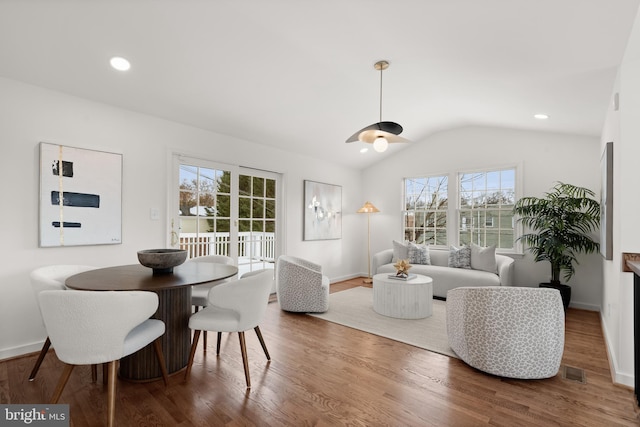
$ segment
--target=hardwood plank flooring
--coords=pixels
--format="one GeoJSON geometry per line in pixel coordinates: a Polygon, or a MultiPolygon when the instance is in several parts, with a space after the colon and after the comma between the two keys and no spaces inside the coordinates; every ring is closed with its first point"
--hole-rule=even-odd
{"type": "MultiPolygon", "coordinates": [[[[170,377],[170,384],[166,389],[161,381],[145,383],[117,382],[116,424],[120,426],[384,426],[640,426],[640,414],[631,389],[612,384],[607,356],[598,313],[569,308],[566,323],[566,340],[563,364],[586,370],[586,384],[564,379],[561,375],[545,380],[511,380],[484,374],[458,360],[305,315],[282,312],[276,303],[270,303],[261,329],[273,360],[267,362],[254,332],[246,333],[252,389],[246,390],[237,334],[224,334],[220,357],[215,356],[215,339],[211,339],[206,353],[199,348],[189,382],[183,381],[183,371],[170,377]]],[[[0,361],[0,403],[43,403],[49,400],[63,366],[52,352],[46,358],[34,383],[26,380],[38,354],[0,361]]],[[[104,425],[106,421],[106,391],[100,380],[92,384],[89,366],[74,369],[60,402],[70,404],[71,425],[78,427],[104,425]]],[[[362,285],[362,278],[332,284],[331,291],[335,292],[362,285]]]]}

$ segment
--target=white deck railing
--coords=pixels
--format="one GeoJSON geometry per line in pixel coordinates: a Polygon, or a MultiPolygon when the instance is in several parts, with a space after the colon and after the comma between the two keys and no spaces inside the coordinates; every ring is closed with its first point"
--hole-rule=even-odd
{"type": "MultiPolygon", "coordinates": [[[[180,249],[184,249],[188,251],[188,259],[208,255],[229,255],[230,241],[230,237],[229,233],[180,233],[179,237],[180,249]]],[[[275,262],[275,233],[245,232],[240,232],[238,235],[238,257],[271,262],[275,262]]]]}

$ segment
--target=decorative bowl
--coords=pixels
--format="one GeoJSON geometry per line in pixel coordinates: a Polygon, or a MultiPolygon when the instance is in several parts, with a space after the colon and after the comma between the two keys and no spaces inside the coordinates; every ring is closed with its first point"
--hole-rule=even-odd
{"type": "Polygon", "coordinates": [[[138,251],[137,253],[140,264],[153,270],[153,274],[169,274],[173,272],[173,267],[180,265],[186,261],[188,251],[180,249],[149,249],[138,251]]]}

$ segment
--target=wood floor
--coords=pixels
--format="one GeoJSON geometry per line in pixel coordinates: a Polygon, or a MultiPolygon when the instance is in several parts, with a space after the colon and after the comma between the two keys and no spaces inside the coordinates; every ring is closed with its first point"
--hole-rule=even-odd
{"type": "MultiPolygon", "coordinates": [[[[254,333],[250,331],[246,335],[253,388],[246,392],[237,334],[223,336],[221,356],[215,357],[215,339],[210,339],[208,353],[198,350],[190,381],[184,383],[182,374],[172,375],[168,388],[160,381],[144,384],[118,381],[115,425],[122,426],[385,426],[640,426],[640,413],[630,389],[612,384],[598,313],[570,309],[566,321],[566,341],[563,364],[585,370],[586,384],[564,379],[561,375],[545,380],[513,380],[494,377],[477,371],[458,360],[305,315],[282,312],[276,303],[270,303],[264,321],[260,326],[272,358],[268,363],[254,333]]],[[[52,353],[47,356],[35,381],[26,381],[36,355],[0,362],[0,403],[45,403],[51,395],[63,366],[52,353]]],[[[74,371],[59,403],[69,403],[73,427],[105,425],[106,392],[101,382],[91,383],[90,367],[80,367],[74,371]]],[[[361,279],[332,284],[332,293],[362,284],[361,279]]]]}

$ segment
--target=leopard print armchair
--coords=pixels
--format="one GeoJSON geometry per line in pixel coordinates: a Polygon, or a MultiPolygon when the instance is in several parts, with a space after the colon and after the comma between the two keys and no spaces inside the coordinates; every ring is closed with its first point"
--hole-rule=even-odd
{"type": "Polygon", "coordinates": [[[559,291],[554,289],[519,287],[461,287],[447,291],[447,331],[450,347],[464,362],[477,369],[498,376],[523,379],[536,379],[553,377],[558,373],[564,349],[564,310],[559,291]]]}

